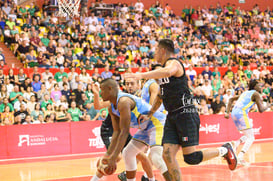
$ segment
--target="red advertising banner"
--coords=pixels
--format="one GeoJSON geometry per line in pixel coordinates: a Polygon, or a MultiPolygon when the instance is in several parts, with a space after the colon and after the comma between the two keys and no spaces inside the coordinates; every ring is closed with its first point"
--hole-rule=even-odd
{"type": "Polygon", "coordinates": [[[71,146],[72,150],[70,151],[74,154],[75,153],[81,153],[100,152],[104,152],[106,151],[105,146],[101,138],[100,133],[100,127],[102,122],[101,121],[89,122],[71,122],[71,146]]]}
{"type": "Polygon", "coordinates": [[[6,132],[7,126],[0,126],[0,159],[6,158],[7,156],[7,147],[6,136],[6,132]]]}
{"type": "Polygon", "coordinates": [[[53,124],[27,125],[15,125],[7,127],[7,131],[8,155],[9,158],[23,157],[34,156],[55,155],[62,154],[66,154],[70,153],[70,124],[64,123],[55,123],[53,124]]]}
{"type": "MultiPolygon", "coordinates": [[[[43,156],[63,154],[90,153],[102,152],[107,151],[100,136],[100,131],[101,121],[90,122],[78,122],[32,125],[24,125],[2,126],[0,128],[0,159],[16,158],[23,157],[28,157],[43,156]]],[[[200,116],[201,123],[200,126],[200,144],[223,142],[239,139],[241,135],[231,119],[225,119],[223,115],[210,115],[208,116],[200,116]]],[[[250,119],[253,119],[253,128],[256,139],[273,138],[273,112],[266,112],[264,113],[250,113],[249,115],[250,119]]],[[[130,131],[133,136],[137,130],[132,128],[130,131]]]]}

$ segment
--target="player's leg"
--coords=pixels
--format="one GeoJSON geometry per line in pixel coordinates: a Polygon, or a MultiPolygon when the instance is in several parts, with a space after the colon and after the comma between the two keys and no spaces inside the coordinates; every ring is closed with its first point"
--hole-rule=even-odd
{"type": "Polygon", "coordinates": [[[201,163],[201,162],[209,160],[216,157],[221,156],[228,160],[229,167],[232,171],[236,168],[237,164],[236,156],[234,152],[230,143],[227,143],[220,147],[216,148],[210,148],[198,151],[197,151],[195,146],[199,144],[199,133],[200,119],[198,113],[183,113],[183,118],[181,117],[179,118],[183,120],[183,124],[178,125],[177,123],[179,137],[182,148],[184,160],[187,163],[191,165],[195,165],[201,163]]]}
{"type": "Polygon", "coordinates": [[[181,171],[180,172],[180,167],[176,159],[176,155],[179,150],[180,147],[179,138],[176,127],[176,115],[174,114],[169,113],[167,116],[166,123],[165,121],[163,136],[162,140],[163,148],[163,158],[165,162],[168,169],[169,174],[170,174],[173,181],[178,181],[182,180],[181,171]]]}
{"type": "Polygon", "coordinates": [[[245,142],[241,150],[238,155],[238,163],[242,165],[247,166],[250,164],[244,161],[244,155],[249,149],[253,143],[255,139],[252,127],[251,129],[243,130],[241,130],[246,138],[245,142]]]}
{"type": "Polygon", "coordinates": [[[149,158],[154,166],[159,170],[165,179],[167,181],[172,181],[171,176],[168,171],[168,169],[165,162],[163,158],[163,153],[162,140],[164,128],[164,124],[165,120],[161,122],[161,121],[157,119],[153,119],[151,123],[150,123],[148,127],[147,132],[149,136],[149,145],[151,146],[149,156],[149,158]]]}
{"type": "Polygon", "coordinates": [[[245,162],[243,158],[245,153],[247,152],[254,141],[255,139],[252,127],[253,127],[252,120],[245,114],[240,110],[236,111],[237,110],[233,110],[232,113],[232,119],[236,126],[239,131],[243,132],[244,136],[241,137],[239,141],[235,142],[235,147],[236,147],[238,143],[244,142],[244,144],[239,154],[238,155],[238,163],[242,165],[247,166],[250,164],[246,162],[245,162]]]}
{"type": "Polygon", "coordinates": [[[123,158],[125,163],[126,172],[126,176],[128,181],[134,181],[137,169],[137,162],[136,157],[139,153],[144,151],[147,146],[143,143],[139,141],[132,139],[129,143],[124,149],[122,153],[123,158]]]}
{"type": "Polygon", "coordinates": [[[152,168],[152,164],[151,162],[144,152],[140,152],[136,157],[139,162],[140,160],[143,169],[146,174],[147,178],[150,180],[152,180],[154,177],[152,168]]]}

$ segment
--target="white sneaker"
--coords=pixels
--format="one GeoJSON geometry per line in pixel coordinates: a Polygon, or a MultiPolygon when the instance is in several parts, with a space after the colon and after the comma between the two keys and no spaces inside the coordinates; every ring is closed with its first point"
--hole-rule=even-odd
{"type": "Polygon", "coordinates": [[[250,166],[250,163],[246,162],[243,158],[238,158],[238,164],[244,166],[250,166]]]}

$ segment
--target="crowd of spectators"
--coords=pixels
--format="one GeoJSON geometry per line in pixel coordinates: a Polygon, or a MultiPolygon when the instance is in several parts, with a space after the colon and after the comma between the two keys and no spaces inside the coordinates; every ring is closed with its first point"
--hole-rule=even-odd
{"type": "MultiPolygon", "coordinates": [[[[145,9],[143,3],[139,0],[134,4],[119,3],[115,5],[111,16],[106,15],[102,12],[95,16],[94,7],[106,5],[102,0],[92,3],[91,7],[82,12],[78,18],[67,17],[63,18],[57,18],[55,13],[48,12],[45,7],[50,3],[46,0],[42,8],[34,4],[23,6],[18,6],[11,0],[0,0],[0,18],[1,34],[5,43],[14,53],[26,68],[34,68],[34,74],[27,76],[22,68],[16,76],[10,68],[8,76],[0,69],[0,81],[1,85],[0,100],[1,124],[27,124],[31,122],[45,122],[91,120],[103,119],[107,114],[107,110],[95,110],[92,103],[92,86],[94,82],[99,82],[103,79],[111,77],[117,80],[125,90],[124,81],[118,70],[123,69],[129,71],[133,68],[149,70],[152,64],[158,63],[153,58],[157,41],[162,38],[168,38],[173,40],[175,45],[175,57],[181,61],[186,69],[190,87],[196,99],[196,105],[202,115],[224,113],[226,104],[231,96],[240,94],[247,89],[248,82],[252,79],[258,79],[264,83],[262,94],[265,104],[273,104],[273,74],[267,68],[273,64],[273,12],[270,8],[261,11],[257,4],[250,10],[244,10],[228,3],[223,5],[218,2],[216,6],[202,7],[185,6],[179,14],[175,14],[168,4],[163,5],[156,1],[152,6],[145,9]],[[204,71],[197,75],[194,67],[205,67],[204,71]],[[50,72],[50,68],[60,68],[59,72],[54,75],[50,72]],[[224,75],[219,72],[218,67],[228,67],[224,75]],[[45,68],[46,70],[43,74],[39,73],[38,68],[45,68]],[[100,74],[97,68],[105,68],[104,72],[100,74]],[[94,70],[93,75],[89,74],[86,70],[94,70]],[[238,66],[238,71],[233,71],[233,66],[238,66]],[[69,68],[69,73],[64,72],[64,68],[69,68]],[[80,69],[80,75],[74,70],[80,69]]],[[[5,67],[5,54],[0,49],[0,68],[5,67]]]]}

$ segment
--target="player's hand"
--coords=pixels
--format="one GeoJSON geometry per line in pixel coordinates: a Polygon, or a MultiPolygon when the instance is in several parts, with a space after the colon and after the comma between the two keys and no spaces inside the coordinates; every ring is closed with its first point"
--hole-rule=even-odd
{"type": "Polygon", "coordinates": [[[99,85],[97,83],[93,83],[92,85],[91,83],[91,88],[93,93],[95,94],[99,94],[99,85]]]}
{"type": "Polygon", "coordinates": [[[227,119],[229,119],[229,114],[227,113],[225,113],[224,117],[227,119]]]}
{"type": "Polygon", "coordinates": [[[142,73],[125,73],[124,75],[124,79],[129,78],[133,78],[139,80],[143,78],[141,74],[142,73]]]}
{"type": "Polygon", "coordinates": [[[146,115],[140,115],[138,118],[138,123],[140,124],[144,122],[149,120],[151,118],[146,115]]]}
{"type": "Polygon", "coordinates": [[[107,161],[108,167],[109,172],[114,172],[116,169],[116,159],[112,158],[114,157],[111,157],[107,158],[103,158],[107,161]]]}

